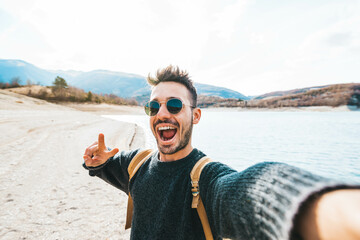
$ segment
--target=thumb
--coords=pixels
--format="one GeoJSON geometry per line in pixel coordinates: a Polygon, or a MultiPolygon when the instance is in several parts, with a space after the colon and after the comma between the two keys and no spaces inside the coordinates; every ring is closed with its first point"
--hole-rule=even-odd
{"type": "Polygon", "coordinates": [[[110,158],[111,157],[115,155],[115,154],[119,152],[119,149],[117,148],[112,149],[109,153],[110,158]]]}

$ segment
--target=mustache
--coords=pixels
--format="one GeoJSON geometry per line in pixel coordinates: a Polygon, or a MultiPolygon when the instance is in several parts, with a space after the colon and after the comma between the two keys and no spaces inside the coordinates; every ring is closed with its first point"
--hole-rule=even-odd
{"type": "Polygon", "coordinates": [[[175,120],[166,119],[164,120],[157,120],[156,123],[155,121],[153,125],[154,129],[155,129],[158,124],[165,123],[171,124],[177,127],[179,127],[179,126],[178,122],[174,121],[175,120]]]}

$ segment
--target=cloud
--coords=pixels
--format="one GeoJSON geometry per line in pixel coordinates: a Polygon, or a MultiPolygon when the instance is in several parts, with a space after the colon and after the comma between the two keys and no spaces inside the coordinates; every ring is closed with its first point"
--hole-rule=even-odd
{"type": "Polygon", "coordinates": [[[349,45],[350,41],[351,41],[352,35],[350,32],[345,32],[343,33],[334,33],[327,37],[326,42],[331,46],[344,46],[349,45]]]}
{"type": "Polygon", "coordinates": [[[213,24],[212,30],[216,32],[219,37],[229,41],[236,31],[237,29],[238,22],[249,2],[250,1],[242,0],[238,0],[233,3],[225,6],[221,11],[217,12],[214,13],[213,18],[213,24]]]}
{"type": "Polygon", "coordinates": [[[143,75],[172,63],[188,70],[195,81],[233,88],[245,94],[264,93],[259,89],[272,89],[309,84],[335,80],[340,78],[347,79],[354,79],[359,77],[356,65],[360,63],[360,21],[358,16],[359,6],[353,2],[331,2],[267,3],[249,0],[230,0],[224,1],[206,0],[192,1],[140,0],[128,1],[108,0],[104,1],[38,0],[34,1],[4,0],[0,2],[0,9],[13,19],[0,29],[0,49],[2,57],[23,59],[43,68],[84,70],[103,69],[135,73],[143,75]]]}
{"type": "Polygon", "coordinates": [[[293,57],[287,61],[288,66],[297,67],[308,65],[312,65],[324,61],[336,60],[341,59],[345,59],[351,56],[359,59],[359,54],[352,50],[360,48],[360,17],[356,16],[345,20],[341,20],[306,37],[297,49],[295,49],[293,57]]]}

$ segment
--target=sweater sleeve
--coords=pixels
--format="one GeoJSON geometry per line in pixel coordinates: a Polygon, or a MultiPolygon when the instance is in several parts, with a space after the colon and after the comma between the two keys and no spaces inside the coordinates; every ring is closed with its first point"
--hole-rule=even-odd
{"type": "Polygon", "coordinates": [[[104,164],[96,167],[87,167],[84,162],[83,167],[89,171],[89,176],[96,176],[102,179],[106,182],[123,191],[128,194],[129,175],[127,170],[130,163],[134,156],[138,153],[139,149],[138,150],[127,152],[124,151],[115,155],[107,160],[104,164]]]}
{"type": "Polygon", "coordinates": [[[204,169],[200,181],[200,192],[209,220],[214,237],[237,239],[289,239],[293,224],[293,220],[301,204],[314,194],[335,189],[350,187],[329,179],[318,176],[303,170],[286,164],[278,163],[261,163],[253,166],[241,172],[238,172],[221,163],[210,163],[204,169]]]}

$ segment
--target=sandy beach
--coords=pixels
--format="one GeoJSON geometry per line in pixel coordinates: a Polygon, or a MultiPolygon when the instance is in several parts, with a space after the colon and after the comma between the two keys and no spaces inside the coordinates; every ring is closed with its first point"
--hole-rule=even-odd
{"type": "MultiPolygon", "coordinates": [[[[2,136],[0,142],[0,149],[2,153],[0,168],[0,195],[1,199],[0,214],[0,239],[129,239],[129,231],[124,231],[124,225],[127,196],[115,188],[99,179],[88,176],[88,172],[82,168],[82,156],[86,147],[97,139],[97,135],[101,132],[105,134],[105,141],[108,146],[116,146],[123,150],[138,148],[144,145],[143,130],[133,124],[119,122],[104,118],[96,114],[76,110],[72,108],[53,104],[6,91],[0,89],[0,128],[2,136]]],[[[119,112],[130,114],[134,114],[134,110],[130,110],[126,107],[118,107],[119,112]]],[[[113,113],[111,109],[103,108],[95,113],[105,114],[108,110],[113,113]]]]}

